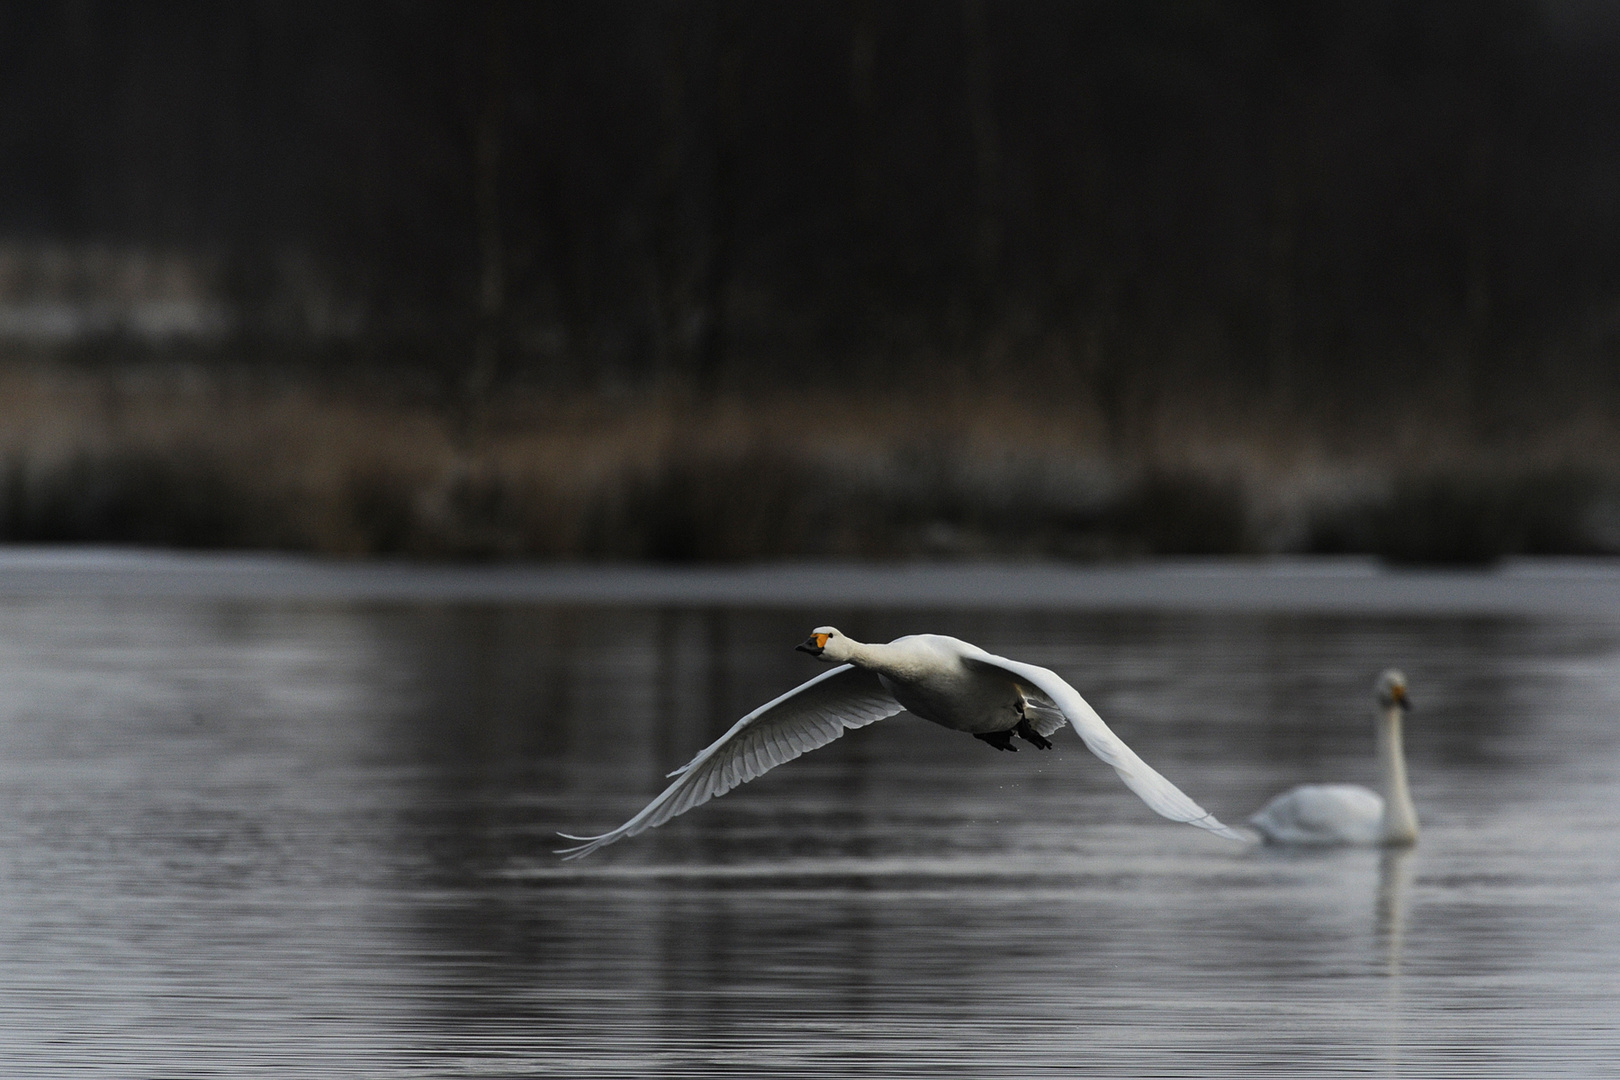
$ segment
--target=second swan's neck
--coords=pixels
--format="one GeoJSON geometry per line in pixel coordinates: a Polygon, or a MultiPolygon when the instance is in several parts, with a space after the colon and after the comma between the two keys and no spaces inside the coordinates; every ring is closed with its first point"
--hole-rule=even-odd
{"type": "Polygon", "coordinates": [[[1379,720],[1377,731],[1377,751],[1384,808],[1381,842],[1388,844],[1410,844],[1417,840],[1418,822],[1408,785],[1402,735],[1402,710],[1397,706],[1389,706],[1379,720]]]}

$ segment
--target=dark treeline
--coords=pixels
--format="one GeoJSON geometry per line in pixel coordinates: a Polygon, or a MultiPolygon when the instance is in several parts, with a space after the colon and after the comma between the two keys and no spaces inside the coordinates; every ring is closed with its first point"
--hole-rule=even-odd
{"type": "Polygon", "coordinates": [[[801,2],[171,3],[77,2],[0,4],[0,239],[181,247],[214,257],[238,319],[226,352],[432,375],[432,386],[477,398],[512,384],[559,387],[685,385],[699,390],[918,378],[1082,394],[1121,423],[1142,400],[1179,391],[1321,409],[1422,397],[1472,427],[1540,422],[1570,406],[1620,401],[1615,352],[1620,281],[1620,22],[1599,5],[1435,0],[1327,2],[801,2]]]}

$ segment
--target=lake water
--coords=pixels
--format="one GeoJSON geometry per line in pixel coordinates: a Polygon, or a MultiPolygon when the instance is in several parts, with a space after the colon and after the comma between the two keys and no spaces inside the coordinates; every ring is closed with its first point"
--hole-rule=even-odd
{"type": "Polygon", "coordinates": [[[781,1076],[1558,1077],[1620,1074],[1620,612],[1620,570],[1526,564],[1489,574],[1385,574],[1362,563],[1146,568],[1111,571],[806,569],[733,573],[440,571],[95,553],[0,556],[0,1058],[5,1076],[614,1077],[781,1076]],[[1277,790],[1309,780],[1373,781],[1371,682],[1385,665],[1405,668],[1415,701],[1406,742],[1424,836],[1412,852],[1285,853],[1242,846],[1155,817],[1066,731],[1053,752],[1008,754],[904,715],[854,733],[668,825],[574,863],[555,859],[553,833],[613,827],[661,789],[663,775],[748,710],[822,669],[790,646],[827,621],[864,640],[928,629],[1055,668],[1149,761],[1227,822],[1239,822],[1277,790]]]}

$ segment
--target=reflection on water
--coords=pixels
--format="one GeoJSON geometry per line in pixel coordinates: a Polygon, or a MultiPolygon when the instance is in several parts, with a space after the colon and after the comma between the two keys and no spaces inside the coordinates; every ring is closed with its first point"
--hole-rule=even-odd
{"type": "Polygon", "coordinates": [[[1406,926],[1408,898],[1412,873],[1411,862],[1415,849],[1408,847],[1395,847],[1383,851],[1380,855],[1377,903],[1377,927],[1385,949],[1387,974],[1393,977],[1400,975],[1401,958],[1406,926]]]}
{"type": "Polygon", "coordinates": [[[1620,629],[1574,618],[1000,612],[806,611],[128,598],[0,603],[0,1045],[8,1075],[53,1075],[84,1067],[122,1076],[1025,1076],[1593,1075],[1620,1059],[1620,866],[1614,793],[1620,776],[1620,629]],[[1145,758],[1222,818],[1239,821],[1277,791],[1307,780],[1372,780],[1371,678],[1398,662],[1419,697],[1406,736],[1424,840],[1411,852],[1249,850],[1154,817],[1072,738],[1047,754],[1006,754],[905,716],[853,734],[665,827],[573,864],[550,856],[554,833],[611,827],[660,789],[663,775],[748,709],[821,669],[790,646],[829,620],[863,639],[937,629],[1066,674],[1145,758]]]}

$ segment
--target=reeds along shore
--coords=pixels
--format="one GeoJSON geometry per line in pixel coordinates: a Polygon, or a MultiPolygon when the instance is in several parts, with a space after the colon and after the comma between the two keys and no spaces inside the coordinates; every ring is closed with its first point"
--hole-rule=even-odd
{"type": "Polygon", "coordinates": [[[1028,557],[1099,559],[1157,555],[1369,552],[1395,561],[1479,563],[1514,554],[1620,554],[1620,441],[1607,423],[1576,418],[1545,434],[1487,446],[1420,418],[1392,416],[1347,435],[1324,434],[1322,424],[1283,415],[1213,416],[1209,404],[1158,407],[1126,444],[1103,430],[1088,402],[946,394],[923,401],[897,395],[768,395],[698,401],[686,395],[527,397],[472,416],[351,393],[224,383],[192,373],[157,376],[33,370],[0,372],[0,540],[13,543],[97,543],[305,551],[332,555],[475,559],[730,561],[773,558],[1028,557]]]}

